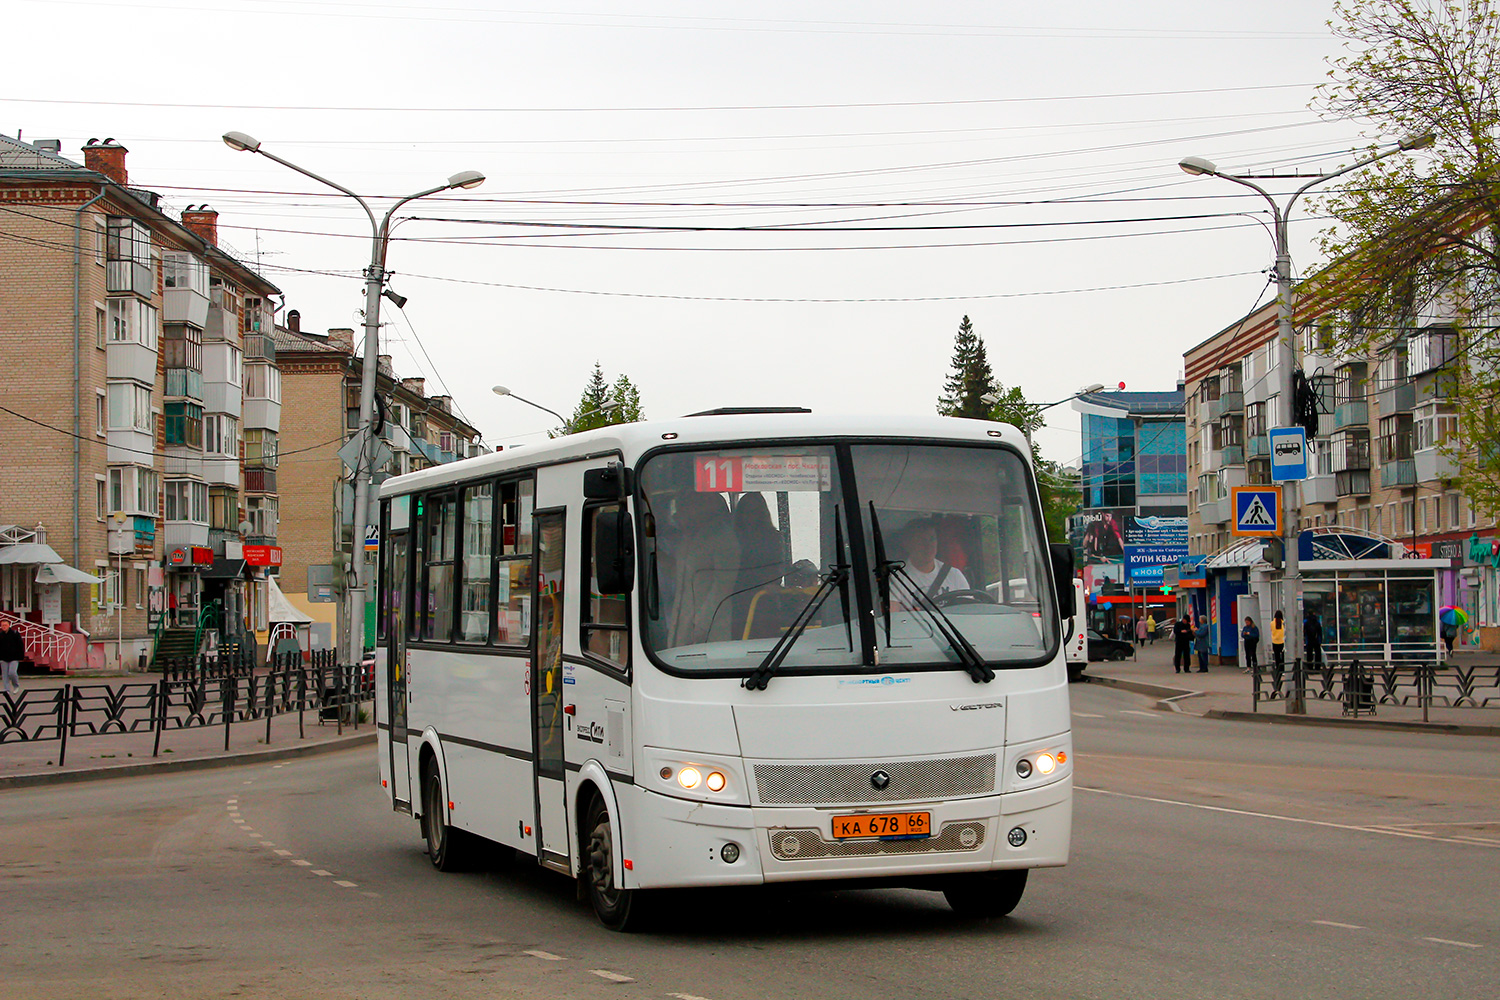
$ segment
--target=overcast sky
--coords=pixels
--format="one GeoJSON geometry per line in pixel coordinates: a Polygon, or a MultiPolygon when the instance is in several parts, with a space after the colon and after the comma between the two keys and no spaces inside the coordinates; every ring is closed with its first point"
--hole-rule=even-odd
{"type": "MultiPolygon", "coordinates": [[[[1326,27],[1331,2],[1072,2],[637,2],[448,0],[442,5],[285,0],[119,3],[108,0],[12,0],[0,133],[58,140],[72,159],[91,136],[126,144],[131,183],[162,192],[171,211],[206,202],[220,211],[220,240],[279,284],[307,330],[358,326],[371,231],[357,204],[266,159],[226,148],[219,135],[244,130],[280,155],[384,203],[473,167],[489,177],[479,190],[413,203],[390,251],[391,286],[410,299],[404,314],[386,305],[383,338],[399,374],[426,376],[429,394],[447,390],[491,444],[539,441],[551,417],[489,392],[496,382],[557,411],[570,412],[594,362],[637,383],[652,419],[723,405],[805,405],[822,412],[932,413],[961,316],[970,315],[1000,380],[1048,403],[1095,381],[1141,391],[1174,387],[1185,350],[1272,296],[1264,274],[1273,256],[1262,201],[1227,181],[1185,176],[1175,163],[1199,153],[1226,170],[1331,170],[1364,140],[1356,124],[1324,121],[1308,107],[1340,43],[1326,27]],[[795,226],[812,232],[689,231],[685,228],[795,226]]],[[[1038,439],[1051,459],[1078,457],[1078,414],[1059,405],[1038,439]]],[[[1317,220],[1302,210],[1293,218],[1294,260],[1299,273],[1316,263],[1317,220]]]]}

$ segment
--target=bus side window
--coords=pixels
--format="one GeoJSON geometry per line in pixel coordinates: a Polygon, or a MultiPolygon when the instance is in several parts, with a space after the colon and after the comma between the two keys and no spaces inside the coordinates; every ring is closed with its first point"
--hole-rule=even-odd
{"type": "Polygon", "coordinates": [[[600,513],[624,510],[621,503],[608,503],[586,507],[584,513],[584,536],[582,549],[585,561],[583,577],[586,590],[580,610],[582,630],[581,643],[584,650],[623,669],[629,665],[629,595],[621,593],[601,594],[599,589],[597,570],[599,555],[596,551],[596,524],[600,513]]]}
{"type": "Polygon", "coordinates": [[[500,487],[500,516],[497,528],[499,535],[494,549],[497,568],[497,590],[492,604],[495,616],[494,628],[495,642],[504,645],[525,645],[530,641],[532,620],[533,558],[532,551],[533,485],[530,480],[502,483],[500,487]]]}

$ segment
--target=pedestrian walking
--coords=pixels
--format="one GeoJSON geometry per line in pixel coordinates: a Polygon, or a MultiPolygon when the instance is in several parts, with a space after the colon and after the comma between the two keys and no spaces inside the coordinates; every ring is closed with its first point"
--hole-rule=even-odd
{"type": "Polygon", "coordinates": [[[1158,624],[1154,618],[1154,614],[1148,614],[1146,625],[1148,644],[1154,646],[1158,624]]]}
{"type": "Polygon", "coordinates": [[[1138,647],[1144,646],[1148,628],[1146,619],[1137,619],[1136,628],[1136,643],[1138,647]]]}
{"type": "Polygon", "coordinates": [[[1198,672],[1206,674],[1208,665],[1210,627],[1207,619],[1200,616],[1193,634],[1193,641],[1198,660],[1198,672]]]}
{"type": "Polygon", "coordinates": [[[1271,628],[1271,636],[1272,664],[1278,676],[1284,667],[1285,624],[1282,611],[1278,610],[1274,613],[1271,628]]]}
{"type": "Polygon", "coordinates": [[[1185,614],[1173,624],[1174,652],[1174,673],[1190,672],[1191,666],[1193,631],[1188,615],[1185,614]]]}
{"type": "Polygon", "coordinates": [[[178,597],[175,589],[169,588],[168,597],[169,625],[174,628],[178,626],[178,597]]]}
{"type": "Polygon", "coordinates": [[[1246,666],[1244,668],[1246,672],[1258,672],[1257,648],[1260,638],[1260,631],[1252,618],[1247,616],[1241,632],[1241,637],[1244,644],[1246,666]]]}
{"type": "Polygon", "coordinates": [[[1456,622],[1444,622],[1441,627],[1441,636],[1446,647],[1447,654],[1451,656],[1453,652],[1454,643],[1458,633],[1458,627],[1456,622]]]}
{"type": "Polygon", "coordinates": [[[1306,659],[1310,668],[1321,668],[1323,661],[1322,645],[1323,641],[1323,629],[1318,616],[1314,613],[1308,612],[1304,621],[1304,642],[1306,659]]]}
{"type": "Polygon", "coordinates": [[[21,689],[18,674],[20,661],[25,658],[25,648],[24,639],[19,631],[13,628],[8,620],[0,620],[0,681],[3,681],[3,689],[5,693],[19,693],[21,689]]]}

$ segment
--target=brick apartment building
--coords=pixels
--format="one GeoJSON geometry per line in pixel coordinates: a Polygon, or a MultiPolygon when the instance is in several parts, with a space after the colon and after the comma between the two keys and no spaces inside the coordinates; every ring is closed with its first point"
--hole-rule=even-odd
{"type": "MultiPolygon", "coordinates": [[[[63,157],[58,143],[0,137],[0,598],[0,613],[27,621],[28,648],[80,629],[90,635],[87,653],[96,663],[129,662],[152,647],[157,624],[173,604],[186,624],[200,608],[216,607],[215,625],[232,632],[265,626],[268,574],[278,561],[276,473],[282,390],[271,334],[276,286],[218,246],[216,211],[202,205],[170,216],[156,193],[129,184],[125,147],[111,140],[88,142],[81,164],[63,157]],[[99,583],[38,583],[36,577],[81,580],[76,568],[99,583]]],[[[66,665],[80,666],[84,649],[70,640],[66,665]]]]}
{"type": "MultiPolygon", "coordinates": [[[[343,584],[353,552],[364,552],[364,538],[353,531],[353,491],[338,451],[358,429],[363,343],[350,328],[335,328],[321,334],[302,331],[299,312],[291,309],[275,332],[277,357],[282,370],[284,403],[298,418],[289,422],[282,439],[280,544],[285,555],[279,582],[291,603],[314,618],[329,641],[342,633],[343,584]]],[[[376,476],[376,481],[485,452],[478,430],[456,414],[450,396],[426,396],[424,378],[397,378],[388,355],[381,355],[377,367],[377,394],[385,420],[380,437],[392,456],[376,476]]],[[[369,645],[373,645],[375,617],[372,609],[365,615],[369,645]]]]}

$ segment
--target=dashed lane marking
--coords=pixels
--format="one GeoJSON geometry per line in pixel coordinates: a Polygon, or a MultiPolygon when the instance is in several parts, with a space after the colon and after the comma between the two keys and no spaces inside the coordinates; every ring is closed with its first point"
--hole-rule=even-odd
{"type": "Polygon", "coordinates": [[[594,975],[611,982],[622,983],[634,982],[635,980],[631,977],[608,970],[598,969],[588,970],[594,975]]]}
{"type": "Polygon", "coordinates": [[[297,859],[298,860],[292,860],[291,864],[299,866],[309,867],[313,864],[309,861],[297,859]]]}
{"type": "Polygon", "coordinates": [[[1429,834],[1364,825],[1342,823],[1259,812],[1165,798],[1132,794],[1085,786],[1075,786],[1075,791],[1090,792],[1118,798],[1198,809],[1232,815],[1243,816],[1343,830],[1477,847],[1489,846],[1453,837],[1445,837],[1429,834]]]}
{"type": "Polygon", "coordinates": [[[563,961],[564,957],[552,953],[540,950],[527,950],[524,953],[533,957],[549,961],[563,961]]]}
{"type": "Polygon", "coordinates": [[[1157,718],[1161,717],[1162,713],[1140,710],[1121,710],[1121,714],[1128,714],[1139,715],[1153,718],[1157,718]]]}
{"type": "Polygon", "coordinates": [[[1361,930],[1366,929],[1364,926],[1327,920],[1313,920],[1312,923],[1317,925],[1354,930],[1361,930]]]}
{"type": "Polygon", "coordinates": [[[333,873],[329,871],[320,869],[314,869],[311,873],[317,876],[324,877],[331,877],[333,873]]]}
{"type": "Polygon", "coordinates": [[[1433,937],[1424,937],[1420,940],[1441,944],[1472,949],[1478,949],[1484,946],[1480,944],[1433,937]]]}
{"type": "Polygon", "coordinates": [[[1074,718],[1078,718],[1101,719],[1105,717],[1101,714],[1085,713],[1073,713],[1074,718]]]}
{"type": "Polygon", "coordinates": [[[273,852],[276,854],[283,857],[289,857],[293,852],[283,849],[278,849],[273,852]]]}
{"type": "Polygon", "coordinates": [[[677,1000],[708,1000],[708,998],[690,994],[682,993],[672,993],[667,995],[674,998],[677,1000]]]}
{"type": "Polygon", "coordinates": [[[334,884],[346,888],[353,888],[358,886],[358,883],[345,880],[335,880],[334,884]]]}

